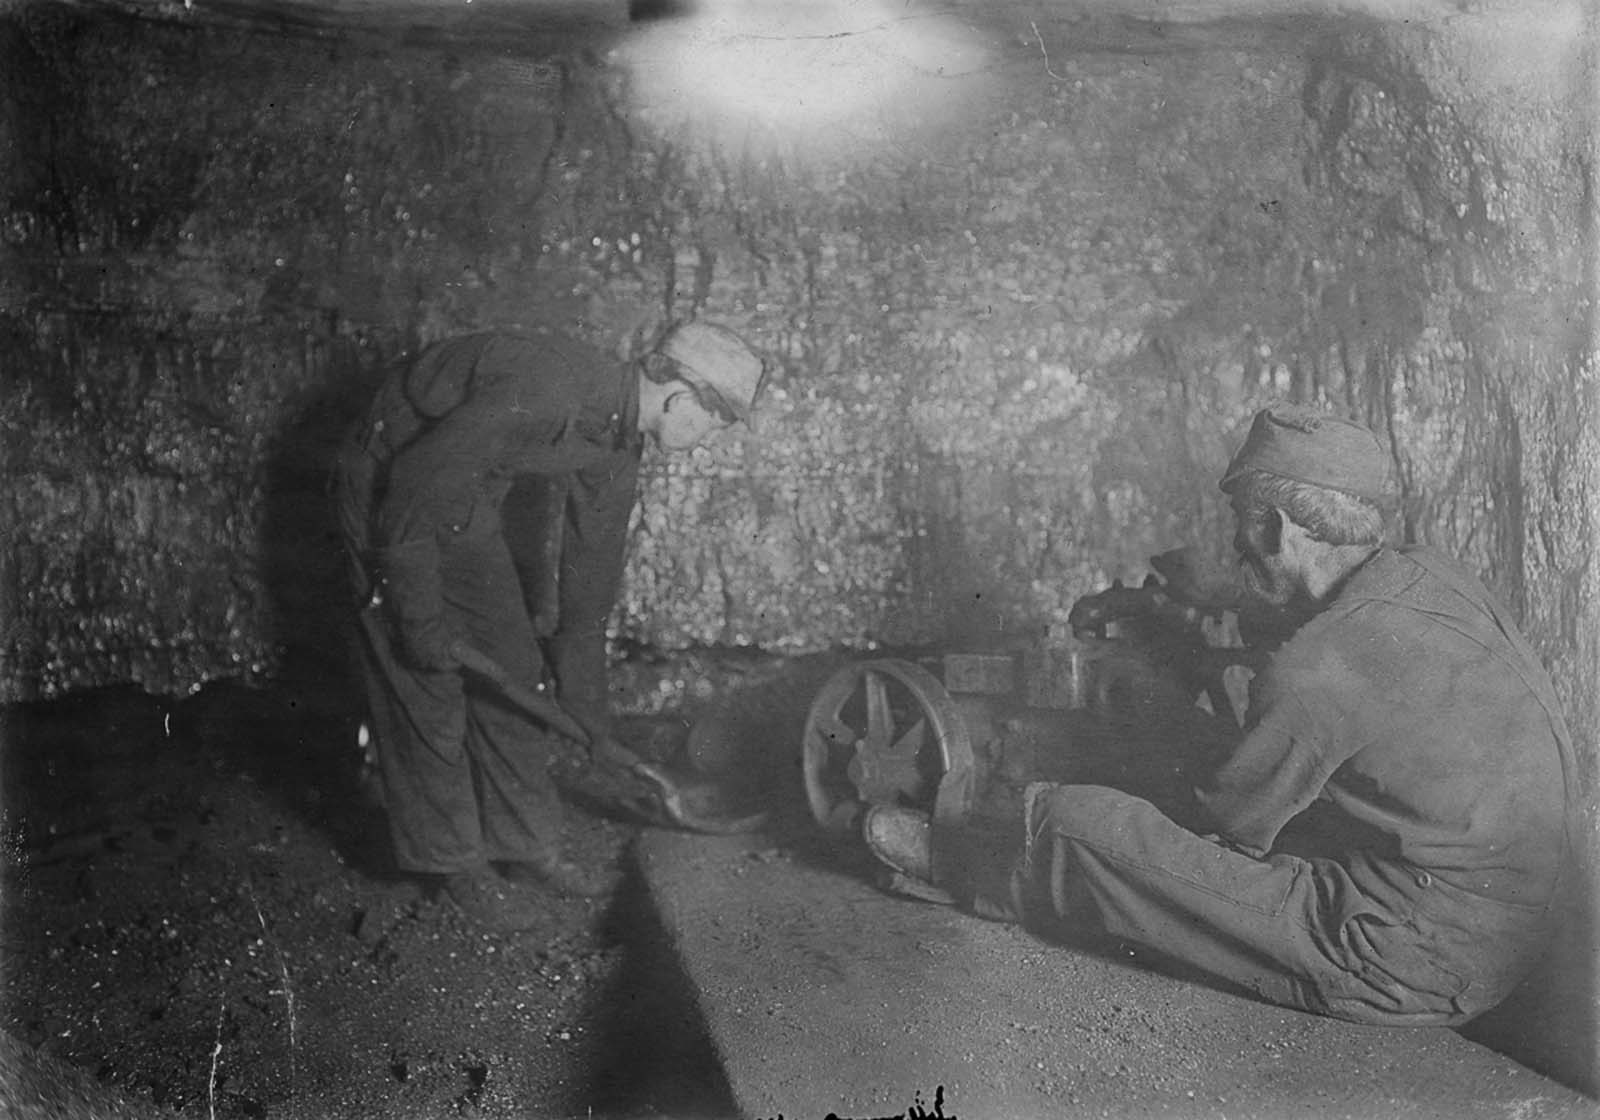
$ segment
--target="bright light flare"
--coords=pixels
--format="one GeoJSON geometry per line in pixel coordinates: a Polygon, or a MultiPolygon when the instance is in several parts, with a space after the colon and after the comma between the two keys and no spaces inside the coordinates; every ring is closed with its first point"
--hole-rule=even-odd
{"type": "Polygon", "coordinates": [[[969,100],[974,83],[982,77],[989,52],[975,31],[946,16],[925,13],[901,0],[707,0],[695,16],[648,28],[617,52],[631,72],[640,113],[662,123],[690,123],[726,144],[774,143],[810,150],[838,142],[879,140],[925,124],[940,124],[969,100]]]}

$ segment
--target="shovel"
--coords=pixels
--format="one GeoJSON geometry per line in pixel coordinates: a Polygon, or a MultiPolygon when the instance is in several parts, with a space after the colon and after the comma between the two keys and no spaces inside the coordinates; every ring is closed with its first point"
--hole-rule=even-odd
{"type": "Polygon", "coordinates": [[[768,814],[763,812],[737,817],[722,816],[715,811],[717,789],[706,781],[685,781],[673,778],[663,768],[630,755],[619,757],[616,751],[602,753],[588,732],[548,694],[521,684],[493,659],[462,642],[455,642],[450,650],[463,667],[493,685],[505,698],[556,733],[588,749],[592,760],[618,766],[649,784],[663,813],[673,824],[694,832],[722,835],[752,832],[766,822],[768,814]]]}

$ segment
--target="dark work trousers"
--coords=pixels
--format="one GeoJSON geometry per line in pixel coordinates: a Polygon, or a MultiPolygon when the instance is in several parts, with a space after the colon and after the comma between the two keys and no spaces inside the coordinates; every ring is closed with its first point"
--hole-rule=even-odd
{"type": "MultiPolygon", "coordinates": [[[[484,683],[463,672],[418,671],[398,659],[383,605],[370,605],[361,612],[362,650],[383,789],[397,862],[403,871],[447,873],[480,865],[487,861],[525,861],[559,849],[562,807],[548,771],[557,746],[550,735],[484,683]]],[[[513,679],[531,687],[541,680],[544,666],[519,579],[495,515],[480,513],[463,533],[441,540],[441,583],[446,616],[472,646],[497,662],[513,679]]]]}
{"type": "Polygon", "coordinates": [[[934,856],[941,879],[967,882],[973,909],[987,917],[1071,930],[1089,928],[1147,947],[1234,983],[1270,1002],[1355,1022],[1399,1026],[1458,1025],[1499,1002],[1531,966],[1548,930],[1545,908],[1510,905],[1467,893],[1407,864],[1361,855],[1340,862],[1278,854],[1257,859],[1183,828],[1149,802],[1108,787],[1036,783],[1026,787],[1021,815],[1025,833],[936,834],[934,856]]]}

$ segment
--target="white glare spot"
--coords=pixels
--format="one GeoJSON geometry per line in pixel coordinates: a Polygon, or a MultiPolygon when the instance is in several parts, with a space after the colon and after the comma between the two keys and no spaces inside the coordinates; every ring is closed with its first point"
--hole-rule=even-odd
{"type": "Polygon", "coordinates": [[[787,146],[828,146],[840,140],[840,132],[865,140],[918,123],[936,125],[971,98],[970,79],[982,73],[988,53],[971,29],[948,16],[924,12],[896,0],[706,0],[693,18],[665,23],[645,31],[618,51],[618,56],[635,74],[638,105],[656,120],[666,117],[700,126],[722,141],[768,140],[787,146]]]}

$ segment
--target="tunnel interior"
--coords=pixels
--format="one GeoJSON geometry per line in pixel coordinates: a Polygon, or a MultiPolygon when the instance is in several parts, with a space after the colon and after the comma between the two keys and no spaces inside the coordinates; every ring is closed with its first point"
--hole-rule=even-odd
{"type": "MultiPolygon", "coordinates": [[[[1584,804],[1594,803],[1600,632],[1592,552],[1596,503],[1592,61],[1582,9],[1573,6],[1151,5],[1135,17],[1113,4],[747,5],[722,23],[694,5],[652,20],[586,3],[361,10],[282,4],[79,4],[38,1],[0,9],[0,170],[5,542],[0,551],[0,700],[27,703],[120,684],[178,697],[225,677],[299,687],[328,718],[348,718],[353,702],[342,627],[348,596],[327,487],[335,444],[389,361],[449,332],[489,326],[558,325],[628,358],[671,322],[704,314],[754,339],[771,366],[757,426],[686,460],[649,459],[613,636],[619,679],[652,650],[743,649],[796,657],[830,649],[1047,643],[1079,595],[1145,574],[1148,556],[1185,543],[1225,556],[1232,528],[1215,481],[1254,410],[1274,398],[1318,403],[1367,422],[1389,440],[1403,494],[1394,534],[1455,552],[1510,605],[1549,667],[1582,748],[1584,804]]],[[[1593,1001],[1569,981],[1592,938],[1581,898],[1566,957],[1483,1038],[1531,1065],[1592,1086],[1593,1001]]],[[[617,700],[642,713],[682,700],[682,682],[617,700]]]]}

